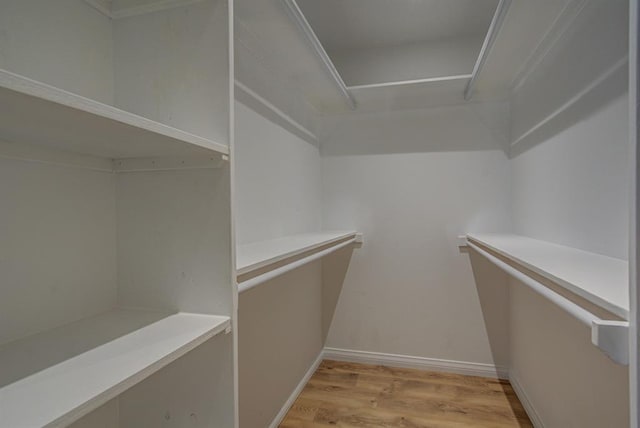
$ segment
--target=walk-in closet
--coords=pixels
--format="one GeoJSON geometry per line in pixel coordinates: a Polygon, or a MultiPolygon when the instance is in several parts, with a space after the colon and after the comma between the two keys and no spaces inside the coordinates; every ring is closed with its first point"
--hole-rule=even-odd
{"type": "Polygon", "coordinates": [[[638,375],[637,212],[638,0],[0,0],[0,428],[311,428],[334,427],[463,428],[640,428],[638,375]]]}

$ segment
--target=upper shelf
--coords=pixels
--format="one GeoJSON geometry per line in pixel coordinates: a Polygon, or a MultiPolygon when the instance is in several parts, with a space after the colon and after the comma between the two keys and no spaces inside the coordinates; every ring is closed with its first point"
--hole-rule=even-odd
{"type": "Polygon", "coordinates": [[[286,237],[246,244],[238,246],[237,251],[237,275],[243,275],[278,263],[291,258],[322,250],[332,245],[336,245],[347,240],[353,239],[359,234],[355,231],[339,232],[324,232],[300,234],[286,237]]]}
{"type": "Polygon", "coordinates": [[[355,98],[358,104],[358,112],[373,111],[383,109],[391,110],[423,108],[461,104],[464,100],[464,91],[471,78],[470,74],[403,81],[365,85],[351,86],[347,88],[355,98]]]}
{"type": "Polygon", "coordinates": [[[596,305],[624,319],[628,319],[629,313],[628,265],[626,261],[556,244],[511,234],[468,234],[467,239],[474,243],[482,246],[562,287],[596,305]]]}
{"type": "Polygon", "coordinates": [[[0,140],[11,142],[33,144],[76,153],[114,159],[148,157],[210,155],[214,153],[228,155],[229,151],[227,146],[122,110],[4,70],[0,69],[0,140]]]}
{"type": "Polygon", "coordinates": [[[0,427],[24,427],[65,426],[88,413],[229,327],[229,317],[183,313],[167,314],[148,311],[116,310],[11,343],[0,347],[0,365],[3,369],[0,391],[0,427]]]}

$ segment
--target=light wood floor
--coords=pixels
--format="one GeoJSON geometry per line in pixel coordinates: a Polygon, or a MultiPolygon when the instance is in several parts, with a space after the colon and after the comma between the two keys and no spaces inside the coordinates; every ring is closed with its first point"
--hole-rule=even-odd
{"type": "Polygon", "coordinates": [[[427,371],[348,363],[324,360],[279,426],[283,428],[346,427],[462,428],[467,427],[533,427],[508,381],[427,371]]]}

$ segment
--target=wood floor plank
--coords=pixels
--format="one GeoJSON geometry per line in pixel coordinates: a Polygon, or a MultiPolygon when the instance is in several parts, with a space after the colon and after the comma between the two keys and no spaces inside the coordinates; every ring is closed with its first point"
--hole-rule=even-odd
{"type": "Polygon", "coordinates": [[[306,399],[303,397],[299,397],[294,404],[289,410],[287,414],[287,418],[308,421],[313,421],[320,407],[318,402],[312,400],[306,399]]]}
{"type": "Polygon", "coordinates": [[[383,366],[359,364],[326,360],[321,363],[280,425],[284,428],[310,428],[331,427],[354,428],[360,427],[385,428],[464,428],[471,427],[512,428],[533,427],[525,411],[508,381],[488,378],[383,366]]]}

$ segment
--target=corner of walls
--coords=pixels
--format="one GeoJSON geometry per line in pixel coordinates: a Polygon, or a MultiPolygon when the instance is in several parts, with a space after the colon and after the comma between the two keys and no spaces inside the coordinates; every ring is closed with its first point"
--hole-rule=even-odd
{"type": "Polygon", "coordinates": [[[531,417],[550,427],[578,426],[583,428],[626,427],[629,419],[628,382],[628,367],[615,364],[598,349],[591,344],[590,331],[561,309],[554,306],[515,280],[511,280],[511,297],[510,316],[511,324],[510,353],[511,359],[509,373],[513,385],[531,417]]]}

